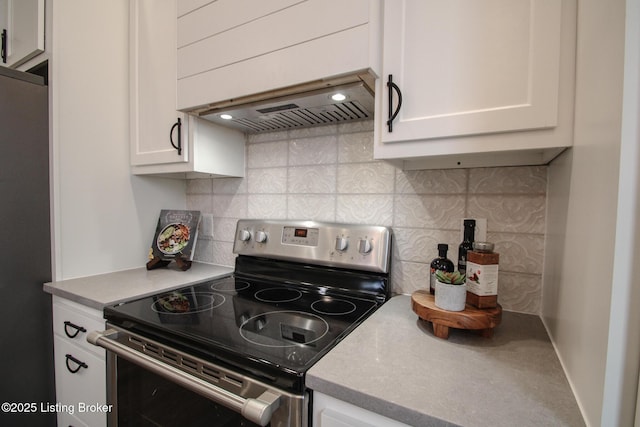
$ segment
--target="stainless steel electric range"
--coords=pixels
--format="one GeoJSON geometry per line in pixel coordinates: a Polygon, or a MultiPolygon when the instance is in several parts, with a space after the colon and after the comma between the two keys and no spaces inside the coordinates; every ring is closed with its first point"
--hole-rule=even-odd
{"type": "Polygon", "coordinates": [[[313,393],[305,387],[305,372],[319,359],[386,301],[390,294],[389,276],[392,233],[388,227],[297,221],[239,220],[233,249],[237,256],[234,274],[229,277],[199,284],[105,308],[108,330],[91,332],[87,340],[108,350],[108,403],[114,405],[109,420],[109,425],[271,426],[275,427],[308,426],[313,393]]]}

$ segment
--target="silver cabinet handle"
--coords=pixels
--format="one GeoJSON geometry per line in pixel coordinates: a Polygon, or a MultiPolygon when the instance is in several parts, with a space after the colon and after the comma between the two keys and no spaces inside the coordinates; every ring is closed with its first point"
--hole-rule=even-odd
{"type": "Polygon", "coordinates": [[[265,427],[270,422],[273,412],[280,406],[280,396],[267,390],[256,398],[245,398],[211,384],[199,378],[190,375],[174,367],[157,360],[143,353],[138,352],[108,337],[118,333],[112,329],[108,329],[104,331],[93,331],[88,334],[87,341],[94,345],[102,347],[111,352],[156,374],[203,396],[240,414],[250,421],[265,427]]]}

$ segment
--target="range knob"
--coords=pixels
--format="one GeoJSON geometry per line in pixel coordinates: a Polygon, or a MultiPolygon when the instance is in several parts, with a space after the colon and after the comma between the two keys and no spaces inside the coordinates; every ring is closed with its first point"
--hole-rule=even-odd
{"type": "Polygon", "coordinates": [[[260,243],[264,243],[266,242],[268,237],[265,231],[257,231],[255,235],[255,238],[256,242],[260,243]]]}
{"type": "Polygon", "coordinates": [[[340,251],[344,251],[347,249],[348,245],[348,239],[345,237],[337,237],[336,240],[335,246],[336,250],[340,251]]]}
{"type": "Polygon", "coordinates": [[[240,230],[239,235],[238,237],[240,241],[248,242],[251,238],[251,234],[248,230],[244,229],[242,230],[240,230]]]}
{"type": "Polygon", "coordinates": [[[370,253],[372,249],[372,245],[370,240],[366,239],[361,239],[359,240],[358,249],[359,253],[364,254],[370,253]]]}

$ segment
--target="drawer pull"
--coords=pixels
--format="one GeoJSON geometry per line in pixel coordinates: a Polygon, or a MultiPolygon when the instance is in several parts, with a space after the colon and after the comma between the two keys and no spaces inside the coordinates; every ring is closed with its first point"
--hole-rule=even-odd
{"type": "Polygon", "coordinates": [[[66,366],[69,371],[70,372],[74,374],[78,372],[81,368],[88,368],[87,364],[75,358],[71,355],[70,354],[66,354],[65,359],[66,357],[66,366]],[[78,366],[73,369],[71,368],[69,362],[71,361],[73,362],[78,366]]]}
{"type": "Polygon", "coordinates": [[[64,323],[64,327],[65,333],[69,338],[74,338],[81,332],[85,333],[86,331],[85,327],[75,325],[69,321],[65,321],[64,323]],[[74,333],[70,333],[68,327],[74,328],[75,332],[74,333]]]}

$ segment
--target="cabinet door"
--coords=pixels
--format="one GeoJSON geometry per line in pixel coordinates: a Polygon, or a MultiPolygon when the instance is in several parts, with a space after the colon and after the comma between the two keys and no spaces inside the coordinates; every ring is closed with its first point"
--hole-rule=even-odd
{"type": "MultiPolygon", "coordinates": [[[[390,74],[402,92],[402,105],[391,130],[385,125],[381,131],[382,142],[408,141],[554,127],[557,123],[560,52],[561,0],[481,0],[477,1],[457,0],[392,0],[384,3],[384,38],[383,77],[385,81],[390,74]]],[[[385,109],[389,108],[389,94],[385,86],[382,105],[385,109]]],[[[393,93],[391,110],[396,108],[398,96],[393,93]]],[[[386,122],[390,113],[386,110],[380,119],[386,122]]]]}
{"type": "Polygon", "coordinates": [[[44,51],[44,0],[0,0],[0,30],[4,34],[2,66],[16,67],[44,51]]]}
{"type": "Polygon", "coordinates": [[[131,110],[131,165],[141,165],[187,162],[189,158],[187,122],[185,115],[176,111],[176,0],[136,0],[131,2],[130,29],[130,56],[131,68],[130,72],[131,110]],[[178,144],[179,132],[181,149],[177,149],[178,144]],[[180,119],[180,132],[177,124],[180,119]]]}
{"type": "Polygon", "coordinates": [[[56,384],[56,393],[57,401],[70,409],[62,412],[71,412],[87,424],[93,426],[106,426],[106,413],[89,406],[98,404],[102,407],[106,402],[106,364],[105,360],[74,345],[67,340],[56,335],[54,339],[54,349],[56,384]]]}

